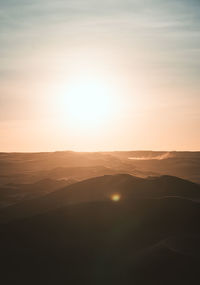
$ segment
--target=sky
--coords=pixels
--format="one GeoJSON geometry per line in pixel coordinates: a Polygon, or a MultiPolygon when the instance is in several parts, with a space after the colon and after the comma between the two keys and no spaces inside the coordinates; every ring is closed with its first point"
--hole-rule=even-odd
{"type": "Polygon", "coordinates": [[[88,151],[121,150],[200,150],[200,79],[200,0],[194,0],[81,0],[0,0],[0,151],[43,151],[66,150],[88,151]]]}

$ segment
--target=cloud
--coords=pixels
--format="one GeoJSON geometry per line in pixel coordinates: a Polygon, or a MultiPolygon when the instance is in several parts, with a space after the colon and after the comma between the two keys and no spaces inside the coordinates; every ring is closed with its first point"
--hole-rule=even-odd
{"type": "Polygon", "coordinates": [[[161,155],[155,156],[153,156],[149,157],[150,156],[142,157],[130,157],[127,159],[132,160],[144,160],[142,161],[147,160],[162,160],[172,158],[175,156],[171,153],[169,152],[167,153],[165,153],[161,155]]]}

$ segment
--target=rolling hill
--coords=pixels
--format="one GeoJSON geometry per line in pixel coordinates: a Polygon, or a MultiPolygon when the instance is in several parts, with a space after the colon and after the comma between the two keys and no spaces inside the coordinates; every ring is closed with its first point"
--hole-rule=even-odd
{"type": "Polygon", "coordinates": [[[4,209],[0,213],[0,221],[8,221],[13,219],[17,219],[38,214],[64,206],[72,204],[76,204],[97,201],[105,201],[110,200],[112,195],[116,193],[120,194],[122,200],[131,199],[161,198],[172,197],[177,197],[200,201],[200,186],[194,183],[175,177],[169,176],[153,177],[145,178],[145,179],[136,177],[126,174],[120,174],[118,175],[108,175],[100,177],[96,177],[73,184],[48,194],[48,195],[27,201],[25,201],[4,209]]]}
{"type": "Polygon", "coordinates": [[[144,179],[125,174],[96,177],[67,186],[37,198],[19,203],[1,210],[0,240],[1,260],[1,281],[3,285],[20,284],[47,284],[52,285],[61,284],[131,284],[185,284],[198,284],[200,280],[199,270],[200,256],[200,229],[199,225],[200,213],[200,185],[175,177],[169,176],[151,177],[144,179]],[[120,199],[116,202],[111,199],[112,195],[118,193],[120,199]]]}

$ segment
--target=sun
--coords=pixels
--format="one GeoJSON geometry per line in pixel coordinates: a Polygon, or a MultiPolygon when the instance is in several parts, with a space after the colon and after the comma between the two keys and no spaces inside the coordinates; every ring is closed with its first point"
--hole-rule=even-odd
{"type": "Polygon", "coordinates": [[[88,77],[72,81],[66,89],[64,93],[65,93],[65,103],[67,115],[68,122],[74,127],[78,127],[82,129],[94,129],[106,124],[110,120],[112,116],[113,110],[113,93],[110,86],[104,82],[96,78],[90,77],[89,79],[88,77]]]}

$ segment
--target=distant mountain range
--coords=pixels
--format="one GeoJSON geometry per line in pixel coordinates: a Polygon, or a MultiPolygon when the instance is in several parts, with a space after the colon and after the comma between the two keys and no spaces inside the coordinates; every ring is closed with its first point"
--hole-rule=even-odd
{"type": "Polygon", "coordinates": [[[0,153],[0,185],[4,185],[11,182],[20,184],[25,183],[33,183],[39,180],[50,178],[59,179],[68,179],[83,180],[92,177],[110,174],[127,173],[140,177],[156,176],[161,175],[171,175],[180,177],[200,184],[200,152],[163,152],[141,151],[117,152],[78,153],[76,152],[66,151],[67,152],[41,153],[0,153]]]}

